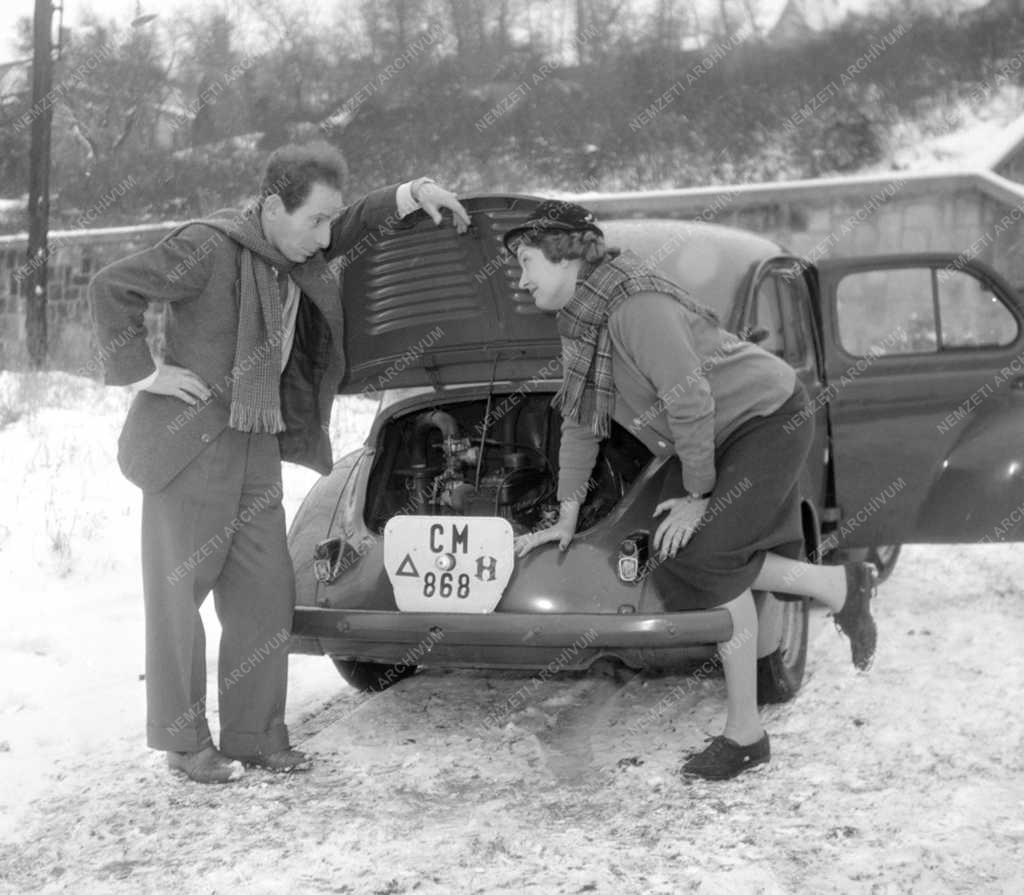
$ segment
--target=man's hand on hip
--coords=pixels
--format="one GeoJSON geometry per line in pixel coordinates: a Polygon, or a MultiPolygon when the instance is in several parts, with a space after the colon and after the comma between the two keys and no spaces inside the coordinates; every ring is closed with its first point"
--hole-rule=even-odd
{"type": "Polygon", "coordinates": [[[186,368],[169,364],[158,365],[157,378],[144,390],[152,393],[172,396],[193,405],[200,401],[208,401],[212,394],[212,390],[197,374],[186,368]]]}

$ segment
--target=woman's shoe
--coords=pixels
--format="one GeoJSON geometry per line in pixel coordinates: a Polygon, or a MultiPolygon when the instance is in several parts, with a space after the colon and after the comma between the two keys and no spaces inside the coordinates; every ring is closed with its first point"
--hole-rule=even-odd
{"type": "Polygon", "coordinates": [[[871,666],[876,652],[877,634],[876,625],[870,610],[870,602],[876,593],[877,570],[872,562],[852,562],[845,565],[847,585],[846,599],[843,606],[833,617],[838,628],[849,638],[853,664],[859,670],[867,671],[871,666]]]}
{"type": "Polygon", "coordinates": [[[723,780],[730,779],[770,760],[770,744],[767,731],[761,738],[753,744],[742,746],[722,735],[711,738],[710,744],[702,751],[691,756],[682,766],[680,773],[685,776],[695,776],[711,780],[723,780]]]}
{"type": "Polygon", "coordinates": [[[227,783],[240,779],[244,774],[244,767],[239,761],[233,760],[224,755],[213,746],[210,745],[196,752],[167,751],[167,762],[170,769],[186,776],[192,781],[205,784],[227,783]]]}

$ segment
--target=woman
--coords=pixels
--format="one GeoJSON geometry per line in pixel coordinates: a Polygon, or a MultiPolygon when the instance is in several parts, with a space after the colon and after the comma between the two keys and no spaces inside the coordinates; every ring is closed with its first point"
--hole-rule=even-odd
{"type": "Polygon", "coordinates": [[[601,439],[608,435],[612,418],[649,443],[671,445],[681,462],[681,476],[674,474],[653,515],[666,513],[651,542],[660,560],[652,573],[670,611],[725,607],[733,621],[733,638],[719,646],[727,690],[727,717],[723,733],[683,764],[683,774],[725,780],[770,759],[769,737],[760,724],[756,699],[756,613],[751,588],[813,597],[833,610],[837,626],[849,637],[854,666],[866,671],[875,653],[876,629],[870,611],[876,572],[869,562],[826,567],[798,561],[802,541],[798,482],[811,441],[811,426],[782,427],[806,405],[806,395],[792,368],[780,359],[722,329],[714,312],[694,302],[679,286],[649,270],[635,254],[608,248],[591,212],[574,203],[546,201],[522,225],[507,232],[505,244],[523,267],[519,286],[529,291],[538,308],[556,313],[562,344],[563,383],[553,402],[563,414],[558,493],[560,517],[554,526],[516,539],[516,555],[523,556],[541,544],[557,541],[563,551],[570,544],[601,439]],[[715,512],[715,497],[738,487],[743,496],[728,512],[715,512]]]}

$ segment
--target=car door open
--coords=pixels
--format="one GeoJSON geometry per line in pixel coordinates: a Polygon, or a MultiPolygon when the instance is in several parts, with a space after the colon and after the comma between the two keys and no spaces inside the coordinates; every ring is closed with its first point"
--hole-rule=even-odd
{"type": "Polygon", "coordinates": [[[1001,523],[1020,516],[1024,501],[1024,318],[1019,297],[999,275],[980,263],[954,255],[925,254],[825,261],[818,268],[836,496],[841,521],[835,534],[844,548],[906,542],[953,542],[981,540],[1001,531],[1003,540],[1024,540],[1024,525],[1007,532],[1001,523]]]}

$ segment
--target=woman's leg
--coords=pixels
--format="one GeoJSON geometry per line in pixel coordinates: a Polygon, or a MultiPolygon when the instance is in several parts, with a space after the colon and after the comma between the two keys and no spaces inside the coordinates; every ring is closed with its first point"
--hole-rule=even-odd
{"type": "Polygon", "coordinates": [[[727,712],[724,735],[740,745],[749,745],[759,740],[764,733],[759,716],[757,702],[756,666],[757,656],[757,618],[754,600],[750,590],[746,590],[736,598],[723,606],[730,613],[733,624],[733,633],[730,640],[719,644],[718,651],[722,662],[726,686],[727,712]]]}
{"type": "Polygon", "coordinates": [[[729,611],[733,625],[732,638],[718,645],[723,666],[727,693],[727,717],[723,734],[715,737],[705,749],[690,756],[680,769],[683,775],[715,780],[729,779],[770,760],[769,738],[761,726],[757,704],[756,657],[757,641],[757,617],[752,592],[748,589],[723,606],[729,611]]]}
{"type": "Polygon", "coordinates": [[[766,556],[762,569],[752,585],[754,589],[801,595],[814,598],[836,612],[842,609],[846,599],[847,581],[845,567],[841,565],[830,566],[814,564],[791,559],[769,552],[766,556]]]}
{"type": "Polygon", "coordinates": [[[832,610],[835,623],[849,638],[853,663],[860,671],[869,669],[873,661],[877,643],[877,628],[871,613],[870,604],[875,592],[877,574],[871,562],[855,562],[834,566],[823,566],[794,560],[770,552],[766,554],[762,569],[753,583],[753,588],[812,597],[832,610]]]}

